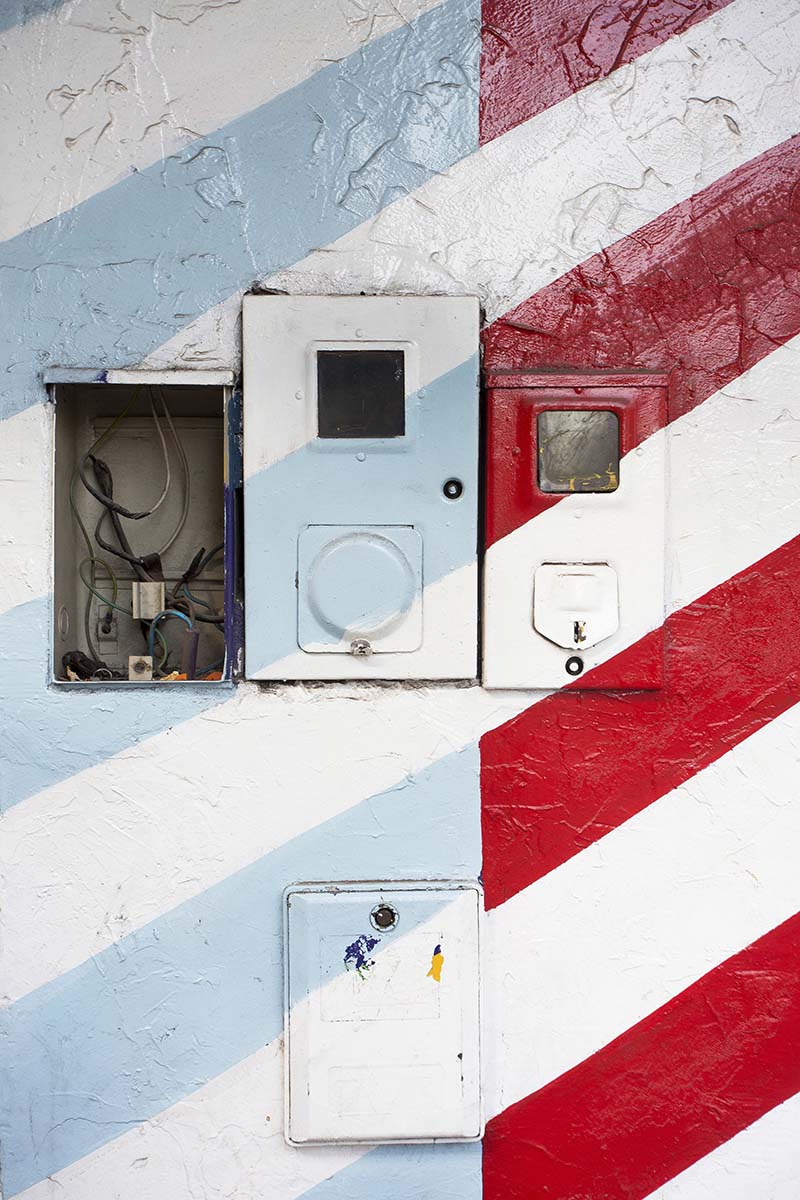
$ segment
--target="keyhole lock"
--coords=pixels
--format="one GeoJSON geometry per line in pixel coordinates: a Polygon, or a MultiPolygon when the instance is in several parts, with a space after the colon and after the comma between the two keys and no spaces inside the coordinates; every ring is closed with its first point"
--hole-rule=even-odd
{"type": "Polygon", "coordinates": [[[565,667],[567,674],[574,677],[580,675],[584,668],[584,662],[579,656],[573,655],[566,660],[565,667]]]}
{"type": "Polygon", "coordinates": [[[444,484],[442,490],[445,497],[450,500],[457,500],[463,495],[463,483],[458,478],[450,478],[444,484]]]}
{"type": "Polygon", "coordinates": [[[371,923],[375,929],[383,932],[387,932],[393,929],[397,926],[399,919],[399,915],[396,909],[391,905],[387,903],[381,903],[372,909],[370,916],[371,923]]]}
{"type": "Polygon", "coordinates": [[[574,641],[577,646],[586,640],[586,621],[575,620],[573,629],[574,641]]]}

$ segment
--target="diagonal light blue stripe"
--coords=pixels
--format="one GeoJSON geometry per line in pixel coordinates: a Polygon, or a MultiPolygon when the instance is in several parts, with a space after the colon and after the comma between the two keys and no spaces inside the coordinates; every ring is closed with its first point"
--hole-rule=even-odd
{"type": "Polygon", "coordinates": [[[479,1200],[482,1195],[482,1148],[479,1142],[463,1145],[454,1144],[386,1146],[377,1147],[333,1176],[303,1193],[302,1200],[479,1200]]]}
{"type": "Polygon", "coordinates": [[[64,5],[65,0],[2,0],[0,7],[0,32],[4,31],[60,8],[64,5]]]}
{"type": "Polygon", "coordinates": [[[0,350],[11,368],[1,375],[0,415],[8,415],[43,399],[38,377],[43,366],[115,366],[134,363],[223,299],[329,243],[478,148],[477,83],[479,42],[479,0],[446,0],[443,4],[321,71],[303,83],[150,168],[137,172],[76,207],[0,246],[0,350]]]}
{"type": "MultiPolygon", "coordinates": [[[[6,1096],[0,1107],[5,1115],[3,1180],[9,1196],[64,1167],[185,1096],[273,1039],[281,1028],[282,986],[280,955],[281,894],[285,886],[300,879],[475,877],[480,861],[479,760],[477,745],[441,760],[395,787],[320,825],[163,916],[13,1005],[5,1017],[6,1096]]],[[[270,821],[270,805],[287,801],[264,792],[264,821],[270,821]]],[[[231,764],[230,787],[236,787],[236,763],[231,764]]],[[[270,730],[265,722],[265,754],[270,730]]]]}
{"type": "Polygon", "coordinates": [[[38,791],[91,766],[136,743],[161,732],[231,698],[232,686],[227,684],[140,690],[74,689],[47,688],[47,648],[50,637],[49,599],[41,598],[16,607],[0,616],[0,661],[3,665],[0,686],[0,813],[38,791]]]}

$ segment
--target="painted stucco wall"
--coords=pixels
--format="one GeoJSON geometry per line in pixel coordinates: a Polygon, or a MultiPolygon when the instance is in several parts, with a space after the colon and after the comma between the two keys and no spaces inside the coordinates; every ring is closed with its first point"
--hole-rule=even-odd
{"type": "MultiPolygon", "coordinates": [[[[485,0],[316,0],[312,3],[7,0],[0,14],[3,173],[0,182],[0,509],[0,798],[4,810],[2,1194],[34,1200],[280,1198],[634,1200],[789,1200],[798,1190],[800,874],[796,866],[800,661],[792,631],[800,611],[798,120],[800,5],[796,0],[485,0]],[[670,465],[665,689],[659,695],[492,693],[475,686],[272,685],[76,695],[48,689],[52,422],[41,372],[53,366],[240,367],[240,297],[255,286],[302,292],[477,293],[485,311],[485,364],[659,369],[672,375],[666,441],[670,465]],[[296,879],[479,875],[487,886],[485,1145],[289,1150],[282,1138],[280,892],[296,879]]],[[[539,518],[508,502],[502,538],[539,518]]]]}

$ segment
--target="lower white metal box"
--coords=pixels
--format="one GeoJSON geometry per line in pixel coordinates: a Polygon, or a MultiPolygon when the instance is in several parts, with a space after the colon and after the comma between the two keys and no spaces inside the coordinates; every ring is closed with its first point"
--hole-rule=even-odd
{"type": "Polygon", "coordinates": [[[312,883],[290,887],[285,894],[286,1139],[290,1144],[455,1141],[480,1139],[483,1131],[480,1079],[480,990],[479,935],[482,906],[480,888],[473,882],[312,883]]]}

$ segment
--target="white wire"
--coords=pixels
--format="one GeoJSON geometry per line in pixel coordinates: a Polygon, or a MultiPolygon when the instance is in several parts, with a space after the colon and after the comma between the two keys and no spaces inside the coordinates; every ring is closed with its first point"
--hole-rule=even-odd
{"type": "Polygon", "coordinates": [[[171,536],[157,553],[162,556],[173,544],[185,525],[190,505],[190,473],[188,463],[184,449],[176,431],[175,426],[167,405],[164,390],[158,389],[164,414],[174,441],[181,461],[184,479],[184,491],[182,509],[178,523],[171,536]]]}
{"type": "Polygon", "coordinates": [[[149,399],[152,415],[161,444],[165,467],[166,475],[164,486],[161,494],[158,500],[152,508],[148,511],[147,515],[151,515],[157,511],[167,496],[170,487],[171,477],[171,471],[168,452],[164,435],[158,417],[151,391],[149,399]]]}

